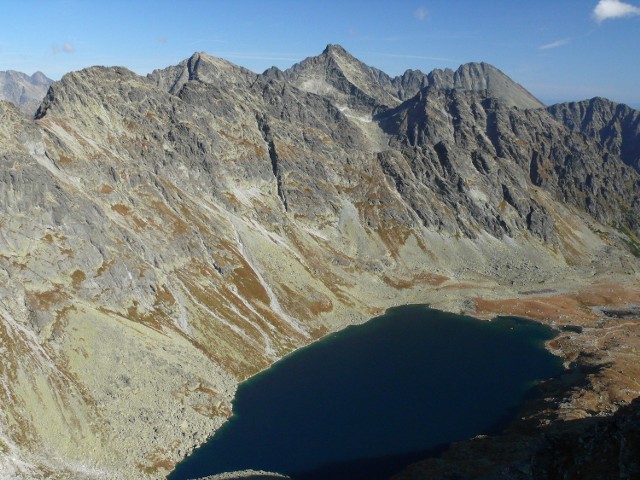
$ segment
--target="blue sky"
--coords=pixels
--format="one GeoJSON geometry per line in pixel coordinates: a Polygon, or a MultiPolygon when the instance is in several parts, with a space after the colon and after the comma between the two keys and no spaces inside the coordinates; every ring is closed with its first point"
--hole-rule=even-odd
{"type": "Polygon", "coordinates": [[[56,80],[66,72],[94,65],[123,65],[140,74],[177,63],[197,51],[204,51],[259,72],[273,65],[285,68],[306,57],[319,54],[328,43],[339,43],[361,60],[395,76],[410,67],[428,72],[434,68],[454,68],[468,61],[484,61],[495,65],[547,103],[588,98],[599,95],[640,108],[640,0],[427,0],[421,1],[339,0],[243,0],[228,1],[202,0],[157,1],[23,0],[3,2],[0,23],[0,70],[18,70],[30,74],[39,69],[56,80]]]}

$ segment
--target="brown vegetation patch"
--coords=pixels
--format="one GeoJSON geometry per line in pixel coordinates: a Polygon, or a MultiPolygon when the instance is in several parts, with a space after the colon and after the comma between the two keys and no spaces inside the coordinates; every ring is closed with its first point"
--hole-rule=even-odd
{"type": "Polygon", "coordinates": [[[418,247],[424,252],[428,254],[430,258],[434,261],[437,261],[437,258],[433,252],[427,248],[427,246],[423,238],[419,236],[414,233],[414,237],[416,240],[418,247]]]}
{"type": "Polygon", "coordinates": [[[188,291],[202,306],[243,330],[248,337],[253,338],[258,342],[262,339],[256,332],[255,327],[247,319],[255,316],[240,299],[238,299],[231,291],[225,290],[224,294],[217,290],[213,285],[208,282],[201,284],[197,281],[197,275],[193,275],[194,272],[182,271],[178,271],[177,275],[188,291]]]}
{"type": "Polygon", "coordinates": [[[109,194],[113,192],[114,190],[115,189],[111,186],[103,183],[103,185],[102,183],[98,189],[98,192],[102,194],[109,194]]]}
{"type": "Polygon", "coordinates": [[[73,162],[72,158],[66,155],[62,154],[60,154],[58,161],[59,165],[65,167],[71,165],[73,162]]]}
{"type": "Polygon", "coordinates": [[[423,285],[436,286],[440,286],[450,278],[448,277],[433,273],[422,272],[413,276],[412,278],[406,279],[394,279],[386,275],[382,278],[384,282],[394,288],[399,289],[407,289],[423,285]]]}
{"type": "Polygon", "coordinates": [[[175,468],[175,463],[163,456],[162,452],[151,453],[147,458],[147,464],[139,463],[137,465],[138,469],[147,474],[156,477],[160,476],[164,477],[175,468]]]}
{"type": "Polygon", "coordinates": [[[111,206],[111,209],[115,211],[119,214],[130,219],[133,223],[138,229],[142,229],[146,227],[146,222],[132,212],[132,211],[128,206],[121,204],[115,204],[111,206]]]}
{"type": "Polygon", "coordinates": [[[132,321],[139,323],[159,332],[163,331],[163,323],[161,320],[166,319],[166,315],[164,312],[155,310],[153,311],[140,311],[138,308],[140,304],[137,300],[133,300],[133,304],[127,310],[127,318],[132,321]]]}
{"type": "Polygon", "coordinates": [[[384,205],[387,210],[393,210],[404,211],[404,206],[400,204],[394,196],[390,194],[389,188],[384,180],[385,176],[381,174],[377,177],[371,177],[370,181],[360,186],[360,190],[363,191],[363,199],[354,203],[355,206],[359,213],[362,225],[367,225],[375,232],[386,246],[391,255],[395,258],[399,258],[399,250],[406,242],[411,232],[409,228],[397,222],[392,218],[387,218],[380,215],[385,209],[379,208],[384,205]]]}
{"type": "Polygon", "coordinates": [[[115,204],[111,206],[111,209],[116,212],[123,216],[127,216],[131,215],[131,209],[127,206],[123,204],[115,204]]]}
{"type": "Polygon", "coordinates": [[[100,276],[116,262],[114,261],[116,260],[110,259],[105,262],[104,259],[100,266],[96,271],[96,276],[100,276]]]}
{"type": "MultiPolygon", "coordinates": [[[[302,239],[298,235],[294,229],[287,231],[289,240],[290,240],[306,262],[301,264],[312,277],[321,281],[327,289],[331,291],[343,304],[353,306],[353,302],[351,300],[341,287],[343,286],[352,287],[355,285],[349,283],[337,275],[333,271],[333,267],[322,261],[322,252],[308,248],[302,239]]],[[[330,251],[331,258],[335,258],[335,251],[330,251]]]]}
{"type": "Polygon", "coordinates": [[[140,130],[139,123],[132,120],[125,120],[124,123],[125,128],[129,131],[134,133],[139,131],[140,130]]]}
{"type": "Polygon", "coordinates": [[[252,150],[256,157],[263,157],[267,155],[266,150],[262,146],[248,140],[244,138],[239,138],[232,135],[222,130],[219,130],[218,133],[222,136],[236,144],[252,150]]]}
{"type": "Polygon", "coordinates": [[[202,233],[206,235],[213,235],[213,233],[193,212],[193,211],[188,208],[184,205],[180,205],[180,211],[184,216],[187,219],[202,233]]]}
{"type": "Polygon", "coordinates": [[[160,286],[156,291],[156,304],[161,305],[167,305],[172,306],[176,304],[176,300],[172,293],[164,286],[160,286]]]}
{"type": "MultiPolygon", "coordinates": [[[[220,240],[218,246],[223,252],[216,261],[223,267],[231,267],[231,273],[227,278],[236,285],[239,295],[248,301],[253,303],[256,299],[266,305],[270,305],[270,300],[268,294],[260,280],[258,275],[244,257],[232,243],[222,240],[220,240]]],[[[209,276],[219,276],[218,273],[214,274],[209,267],[202,265],[198,262],[195,262],[199,269],[205,268],[205,273],[209,276]]]]}
{"type": "Polygon", "coordinates": [[[610,283],[598,283],[585,288],[577,292],[559,295],[537,296],[499,300],[475,299],[476,313],[481,314],[506,314],[525,317],[543,321],[548,320],[559,320],[584,325],[594,324],[600,316],[593,311],[593,307],[602,306],[622,306],[632,303],[640,303],[640,286],[637,282],[629,285],[622,285],[610,283]]]}
{"type": "Polygon", "coordinates": [[[316,319],[318,315],[329,312],[333,310],[333,304],[329,298],[316,291],[308,290],[304,296],[285,284],[281,284],[280,287],[285,293],[282,297],[281,302],[286,311],[297,318],[307,320],[312,320],[316,319]]]}
{"type": "Polygon", "coordinates": [[[35,310],[40,311],[52,312],[55,306],[63,302],[69,298],[68,294],[63,290],[61,285],[55,285],[55,288],[45,291],[27,291],[25,296],[30,307],[35,310]]]}
{"type": "Polygon", "coordinates": [[[274,142],[278,156],[285,160],[294,160],[299,157],[299,153],[297,149],[293,146],[283,142],[279,140],[275,140],[274,142]]]}
{"type": "Polygon", "coordinates": [[[225,283],[215,284],[211,282],[220,277],[213,273],[208,266],[199,265],[195,260],[192,264],[176,272],[176,276],[182,283],[188,295],[193,300],[199,314],[193,315],[191,325],[198,333],[197,346],[214,361],[243,378],[255,373],[269,364],[264,357],[265,334],[275,347],[280,348],[278,338],[300,339],[300,335],[285,321],[273,313],[267,305],[260,301],[242,296],[242,294],[233,290],[225,283]],[[212,313],[223,321],[211,317],[212,313]],[[235,328],[240,329],[244,334],[237,332],[235,328]],[[225,325],[225,321],[232,325],[225,325]]]}
{"type": "Polygon", "coordinates": [[[174,234],[182,234],[189,233],[190,229],[188,224],[168,206],[164,203],[160,201],[153,201],[151,204],[161,218],[171,224],[171,227],[174,234]]]}
{"type": "Polygon", "coordinates": [[[241,203],[235,195],[230,192],[223,192],[222,195],[232,206],[237,207],[235,208],[241,207],[241,203]]]}
{"type": "Polygon", "coordinates": [[[490,290],[496,288],[492,285],[490,285],[479,283],[460,282],[458,283],[450,283],[446,285],[443,285],[437,288],[437,290],[473,290],[488,289],[490,290]]]}
{"type": "Polygon", "coordinates": [[[406,242],[411,232],[407,228],[397,225],[397,226],[390,228],[383,226],[376,228],[376,232],[387,247],[392,256],[395,258],[399,258],[399,250],[406,242]]]}
{"type": "Polygon", "coordinates": [[[313,315],[318,315],[324,313],[331,312],[333,309],[333,305],[330,299],[324,296],[323,298],[313,301],[309,304],[309,309],[313,315]]]}
{"type": "Polygon", "coordinates": [[[630,303],[640,303],[640,281],[629,285],[621,285],[613,283],[604,282],[595,284],[579,292],[577,295],[578,300],[590,306],[623,306],[630,303]]]}
{"type": "Polygon", "coordinates": [[[475,309],[478,314],[510,315],[529,318],[544,321],[555,319],[560,319],[577,323],[582,323],[586,321],[592,323],[597,320],[597,316],[584,304],[574,297],[569,295],[561,295],[559,296],[518,298],[514,299],[498,300],[475,299],[475,309]]]}
{"type": "Polygon", "coordinates": [[[261,283],[256,273],[246,261],[241,257],[242,266],[234,269],[231,279],[238,289],[239,295],[250,301],[258,300],[267,305],[270,303],[269,297],[264,287],[261,283]]]}
{"type": "Polygon", "coordinates": [[[83,281],[86,280],[86,274],[81,270],[77,269],[71,274],[73,288],[77,290],[78,289],[80,288],[83,281]]]}

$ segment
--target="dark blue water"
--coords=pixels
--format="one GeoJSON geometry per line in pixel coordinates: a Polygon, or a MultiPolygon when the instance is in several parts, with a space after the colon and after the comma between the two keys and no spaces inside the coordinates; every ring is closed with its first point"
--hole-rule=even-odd
{"type": "Polygon", "coordinates": [[[543,349],[543,342],[555,336],[551,330],[533,322],[504,316],[489,322],[433,310],[423,306],[396,307],[362,325],[348,328],[294,353],[239,386],[234,406],[234,416],[209,441],[181,463],[168,478],[172,480],[191,479],[232,470],[259,469],[289,474],[297,479],[383,479],[428,452],[434,452],[451,442],[494,431],[511,418],[536,381],[560,374],[562,362],[543,349]]]}

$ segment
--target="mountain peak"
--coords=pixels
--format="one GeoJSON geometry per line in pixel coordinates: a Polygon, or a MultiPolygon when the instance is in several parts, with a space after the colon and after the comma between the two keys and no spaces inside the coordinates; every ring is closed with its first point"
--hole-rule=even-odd
{"type": "Polygon", "coordinates": [[[258,76],[254,72],[223,59],[209,55],[205,52],[200,51],[192,54],[189,58],[184,60],[177,65],[168,67],[164,69],[155,70],[146,76],[159,87],[173,94],[177,94],[188,81],[199,81],[204,83],[217,85],[246,84],[253,81],[258,76]]]}
{"type": "Polygon", "coordinates": [[[493,65],[483,62],[472,62],[461,65],[456,71],[449,69],[442,70],[436,68],[428,75],[429,85],[437,89],[454,89],[466,91],[485,92],[487,96],[497,99],[509,107],[528,108],[544,108],[543,104],[524,88],[493,65]]]}
{"type": "Polygon", "coordinates": [[[0,72],[0,100],[6,100],[11,102],[18,106],[23,112],[29,115],[34,114],[46,93],[48,88],[52,81],[41,72],[37,72],[30,76],[21,72],[11,70],[4,72],[0,72]]]}
{"type": "Polygon", "coordinates": [[[392,92],[391,78],[383,72],[360,61],[341,46],[336,44],[328,44],[320,55],[309,57],[284,71],[286,79],[300,89],[327,97],[337,106],[341,109],[348,108],[365,115],[369,115],[378,108],[385,108],[397,105],[401,102],[392,92]]]}
{"type": "Polygon", "coordinates": [[[553,105],[546,109],[557,120],[573,131],[577,131],[587,136],[595,139],[602,145],[615,154],[619,155],[623,162],[640,172],[640,112],[626,105],[617,103],[602,97],[596,97],[578,102],[570,102],[553,105]]]}
{"type": "Polygon", "coordinates": [[[40,71],[36,71],[36,72],[32,74],[30,78],[32,82],[32,83],[40,85],[50,85],[53,81],[47,77],[44,73],[40,71]]]}
{"type": "Polygon", "coordinates": [[[338,44],[327,44],[327,45],[323,51],[322,54],[327,55],[331,55],[329,54],[335,53],[344,55],[345,54],[349,54],[345,48],[338,44]]]}

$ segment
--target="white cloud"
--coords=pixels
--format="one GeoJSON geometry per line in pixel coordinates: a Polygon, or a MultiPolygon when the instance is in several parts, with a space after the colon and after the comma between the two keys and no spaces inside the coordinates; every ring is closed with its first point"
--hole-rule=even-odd
{"type": "Polygon", "coordinates": [[[421,21],[425,20],[428,16],[429,15],[429,11],[424,7],[419,7],[413,12],[413,16],[416,18],[421,21]]]}
{"type": "Polygon", "coordinates": [[[626,17],[636,15],[640,15],[640,8],[636,6],[617,0],[600,0],[593,11],[593,16],[598,23],[608,19],[626,17]]]}
{"type": "Polygon", "coordinates": [[[557,48],[566,45],[571,42],[572,38],[564,38],[566,39],[561,39],[548,44],[543,45],[539,47],[539,49],[544,50],[557,48]]]}
{"type": "Polygon", "coordinates": [[[72,43],[68,42],[66,42],[61,46],[57,44],[52,45],[52,50],[54,54],[56,54],[62,52],[69,54],[73,54],[76,50],[72,43]]]}

